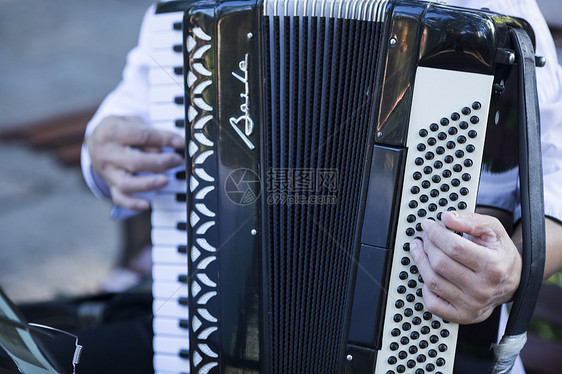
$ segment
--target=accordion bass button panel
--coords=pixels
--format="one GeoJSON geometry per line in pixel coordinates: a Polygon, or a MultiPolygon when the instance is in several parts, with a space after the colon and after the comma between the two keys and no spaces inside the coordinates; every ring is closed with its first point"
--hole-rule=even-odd
{"type": "MultiPolygon", "coordinates": [[[[187,222],[186,199],[187,186],[184,167],[179,167],[165,172],[170,182],[167,186],[157,192],[152,201],[152,237],[153,283],[153,328],[154,332],[153,347],[154,353],[153,364],[155,373],[183,373],[190,367],[187,353],[189,348],[187,327],[188,315],[187,299],[188,295],[187,283],[186,226],[187,222]]],[[[183,12],[158,13],[146,27],[149,29],[146,53],[150,63],[148,76],[149,80],[149,115],[150,125],[158,129],[174,132],[185,137],[182,36],[181,25],[183,12]]]]}
{"type": "Polygon", "coordinates": [[[408,148],[394,250],[388,285],[388,296],[383,325],[381,349],[377,354],[375,373],[426,372],[452,373],[455,354],[458,325],[443,320],[427,311],[424,306],[422,292],[423,281],[409,254],[409,241],[422,235],[420,222],[428,218],[439,221],[441,212],[449,210],[474,210],[476,201],[493,77],[486,75],[438,69],[418,67],[416,74],[407,143],[408,148]]]}

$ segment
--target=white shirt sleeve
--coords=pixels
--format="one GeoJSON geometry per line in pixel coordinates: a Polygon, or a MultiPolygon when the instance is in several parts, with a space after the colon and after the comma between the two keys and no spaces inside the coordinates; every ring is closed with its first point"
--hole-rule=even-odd
{"type": "MultiPolygon", "coordinates": [[[[98,124],[105,118],[109,116],[135,116],[139,117],[148,122],[148,65],[151,57],[146,53],[145,46],[147,37],[146,32],[146,24],[150,22],[153,17],[154,11],[154,5],[147,10],[143,19],[138,45],[128,53],[126,63],[121,81],[111,93],[105,98],[86,128],[85,139],[89,136],[98,124]]],[[[110,198],[109,188],[105,182],[92,168],[90,159],[86,144],[83,143],[81,154],[81,165],[84,178],[88,186],[96,196],[110,198]]]]}
{"type": "MultiPolygon", "coordinates": [[[[556,219],[562,222],[562,145],[560,141],[562,137],[562,81],[562,68],[559,64],[555,45],[545,20],[535,0],[448,0],[446,4],[479,9],[485,7],[500,13],[522,18],[528,21],[534,29],[536,40],[536,54],[545,57],[547,62],[545,67],[537,68],[537,77],[541,127],[545,211],[546,215],[556,219]]],[[[515,209],[514,216],[516,221],[521,216],[520,205],[515,209]]],[[[520,191],[515,191],[517,197],[520,191]]]]}

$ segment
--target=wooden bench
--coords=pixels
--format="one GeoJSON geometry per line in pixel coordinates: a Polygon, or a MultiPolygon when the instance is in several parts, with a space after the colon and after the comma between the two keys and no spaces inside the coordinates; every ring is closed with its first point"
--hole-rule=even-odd
{"type": "Polygon", "coordinates": [[[26,144],[34,149],[50,151],[54,153],[60,163],[69,166],[78,166],[80,161],[80,151],[83,138],[87,123],[93,115],[95,108],[90,108],[49,118],[29,124],[25,123],[11,126],[0,133],[0,140],[5,141],[17,141],[26,144]]]}

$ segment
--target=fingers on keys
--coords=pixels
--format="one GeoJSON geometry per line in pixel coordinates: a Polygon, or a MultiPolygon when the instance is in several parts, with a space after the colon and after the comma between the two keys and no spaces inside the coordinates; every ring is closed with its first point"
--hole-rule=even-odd
{"type": "Polygon", "coordinates": [[[452,211],[442,214],[442,221],[447,227],[428,219],[422,223],[423,233],[421,240],[417,239],[410,244],[411,255],[424,279],[423,294],[427,309],[445,319],[460,323],[470,323],[483,320],[497,304],[508,300],[503,300],[510,292],[511,287],[510,273],[516,273],[515,269],[509,266],[507,259],[513,257],[513,253],[508,256],[502,255],[516,248],[499,222],[493,217],[464,212],[460,214],[452,211]],[[471,240],[455,234],[455,231],[471,234],[471,240]]]}
{"type": "Polygon", "coordinates": [[[154,147],[158,148],[169,147],[180,149],[185,148],[185,140],[180,136],[171,132],[156,129],[149,127],[140,119],[136,117],[121,117],[121,120],[116,122],[116,124],[113,128],[112,135],[114,140],[122,144],[137,147],[154,147]]]}

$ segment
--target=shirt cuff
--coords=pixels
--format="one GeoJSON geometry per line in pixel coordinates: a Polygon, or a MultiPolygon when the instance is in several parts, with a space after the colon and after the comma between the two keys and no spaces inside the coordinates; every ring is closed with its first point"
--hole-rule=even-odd
{"type": "Polygon", "coordinates": [[[110,190],[108,185],[104,179],[96,173],[91,164],[91,160],[88,152],[86,144],[82,144],[81,153],[81,167],[83,176],[86,183],[95,196],[101,199],[106,198],[110,198],[111,196],[110,190]]]}

